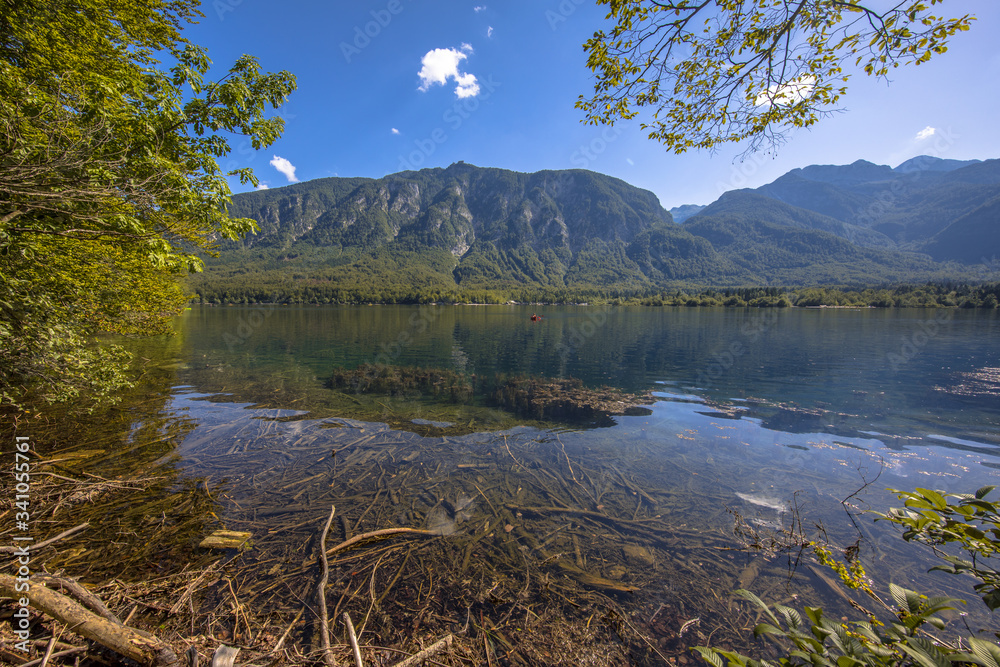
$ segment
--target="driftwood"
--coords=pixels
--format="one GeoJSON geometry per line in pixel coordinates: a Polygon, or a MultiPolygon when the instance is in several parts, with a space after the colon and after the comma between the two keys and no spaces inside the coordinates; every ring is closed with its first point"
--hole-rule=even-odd
{"type": "Polygon", "coordinates": [[[220,645],[214,653],[211,667],[234,667],[235,660],[240,650],[240,647],[231,647],[224,645],[220,645]]]}
{"type": "MultiPolygon", "coordinates": [[[[69,529],[53,537],[33,545],[31,545],[31,550],[36,552],[43,548],[60,540],[76,533],[89,527],[89,522],[69,529]]],[[[18,549],[17,546],[0,546],[0,553],[16,553],[18,549]]]]}
{"type": "MultiPolygon", "coordinates": [[[[64,657],[77,654],[85,651],[86,647],[76,647],[64,650],[46,655],[50,660],[56,658],[64,657]]],[[[18,667],[34,667],[42,665],[44,658],[40,658],[27,662],[21,663],[18,667]]]]}
{"type": "Polygon", "coordinates": [[[395,536],[428,537],[436,537],[440,536],[440,532],[431,530],[415,529],[409,528],[389,528],[370,532],[355,536],[331,548],[325,552],[327,556],[331,555],[337,552],[345,550],[363,542],[379,540],[395,536]]]}
{"type": "MultiPolygon", "coordinates": [[[[115,624],[86,609],[66,596],[36,583],[31,586],[30,592],[26,594],[32,607],[64,624],[76,633],[135,661],[153,667],[181,667],[181,663],[170,647],[152,635],[136,629],[115,624]]],[[[0,595],[16,599],[26,595],[15,590],[16,579],[8,575],[0,575],[0,595]]]]}
{"type": "Polygon", "coordinates": [[[410,657],[403,660],[395,664],[394,667],[416,667],[425,663],[425,661],[443,650],[451,648],[454,636],[450,634],[437,642],[410,657]]]}
{"type": "Polygon", "coordinates": [[[344,622],[346,627],[356,667],[363,667],[362,657],[361,659],[360,649],[354,627],[349,614],[346,611],[343,615],[344,622]]]}
{"type": "Polygon", "coordinates": [[[90,610],[116,625],[123,625],[122,621],[113,613],[108,609],[100,599],[75,580],[48,575],[38,575],[36,579],[50,584],[54,584],[66,589],[74,597],[83,604],[90,610]]]}
{"type": "Polygon", "coordinates": [[[326,551],[326,540],[335,512],[335,506],[332,505],[330,513],[323,528],[320,540],[320,555],[322,563],[322,575],[317,587],[317,593],[320,618],[320,630],[323,653],[323,660],[328,667],[337,667],[331,651],[328,614],[326,599],[326,587],[328,582],[329,566],[326,551]]]}

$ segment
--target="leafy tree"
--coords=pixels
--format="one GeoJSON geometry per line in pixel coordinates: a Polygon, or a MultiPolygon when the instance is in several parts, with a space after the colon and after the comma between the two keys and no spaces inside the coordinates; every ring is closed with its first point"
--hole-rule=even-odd
{"type": "Polygon", "coordinates": [[[243,55],[218,82],[205,80],[211,64],[204,50],[183,38],[181,28],[199,16],[196,0],[0,0],[0,345],[6,361],[0,368],[0,400],[16,406],[34,391],[49,401],[71,398],[85,391],[104,396],[126,382],[121,369],[126,356],[118,349],[91,346],[98,331],[140,334],[163,332],[167,318],[184,306],[177,280],[180,273],[200,269],[199,251],[210,251],[219,238],[235,239],[256,226],[251,219],[232,219],[225,210],[230,196],[226,175],[238,175],[242,182],[257,183],[249,168],[223,174],[216,161],[230,152],[227,136],[248,136],[254,148],[265,148],[282,134],[283,120],[264,116],[268,106],[277,108],[296,87],[293,75],[264,73],[255,58],[243,55]]]}
{"type": "Polygon", "coordinates": [[[636,117],[645,107],[652,111],[652,118],[641,127],[672,151],[680,154],[690,148],[714,149],[721,144],[749,139],[748,152],[779,143],[789,128],[811,126],[834,109],[846,91],[852,68],[883,79],[890,69],[906,63],[920,64],[947,50],[947,41],[958,32],[967,30],[974,18],[969,15],[948,19],[932,14],[932,7],[944,0],[904,0],[883,11],[858,0],[597,0],[611,9],[608,18],[616,21],[610,32],[598,31],[585,44],[589,68],[597,75],[593,97],[580,96],[577,104],[590,124],[608,124],[636,117]]]}

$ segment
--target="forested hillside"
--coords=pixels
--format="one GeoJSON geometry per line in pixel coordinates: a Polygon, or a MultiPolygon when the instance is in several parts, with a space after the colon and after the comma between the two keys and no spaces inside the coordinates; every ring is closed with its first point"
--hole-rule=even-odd
{"type": "Polygon", "coordinates": [[[933,165],[935,172],[896,171],[868,163],[839,167],[811,167],[793,172],[763,189],[730,192],[708,207],[680,207],[689,218],[677,225],[653,194],[614,178],[586,170],[518,172],[459,163],[447,167],[403,172],[380,178],[329,178],[234,196],[229,214],[258,221],[259,233],[221,244],[219,258],[207,258],[207,271],[190,283],[200,300],[211,302],[293,301],[322,303],[451,300],[501,301],[540,298],[563,300],[655,293],[659,290],[691,286],[814,285],[884,283],[970,277],[974,271],[955,262],[943,264],[918,251],[919,244],[941,256],[960,261],[969,257],[954,250],[955,240],[975,236],[994,209],[963,203],[959,208],[970,215],[955,227],[909,220],[904,234],[895,229],[888,213],[867,225],[857,212],[871,199],[872,178],[925,179],[939,209],[945,205],[944,191],[981,194],[992,187],[993,163],[933,165]],[[805,182],[797,192],[791,184],[805,182]]]}
{"type": "MultiPolygon", "coordinates": [[[[744,209],[759,208],[762,196],[788,205],[787,214],[801,225],[832,232],[859,245],[926,253],[939,262],[953,261],[972,263],[1000,252],[995,233],[1000,220],[982,208],[1000,197],[1000,160],[962,161],[920,155],[894,168],[860,160],[850,165],[816,165],[791,171],[772,182],[755,190],[744,190],[727,193],[724,198],[747,198],[744,209]],[[831,220],[840,221],[844,231],[830,229],[831,220]],[[970,259],[970,242],[978,247],[978,256],[970,259]]],[[[722,199],[697,215],[708,215],[722,199]]]]}

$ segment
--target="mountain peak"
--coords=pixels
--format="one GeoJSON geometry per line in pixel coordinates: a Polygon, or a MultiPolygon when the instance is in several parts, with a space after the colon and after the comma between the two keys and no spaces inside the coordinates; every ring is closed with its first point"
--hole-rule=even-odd
{"type": "Polygon", "coordinates": [[[896,167],[894,171],[898,173],[909,173],[925,171],[936,172],[946,172],[979,163],[981,160],[965,160],[945,159],[928,155],[920,155],[905,161],[896,167]]]}
{"type": "Polygon", "coordinates": [[[863,159],[859,159],[849,165],[811,165],[788,173],[795,174],[807,180],[831,183],[854,183],[890,180],[895,175],[892,169],[886,165],[878,165],[863,159]]]}
{"type": "Polygon", "coordinates": [[[685,204],[669,209],[669,211],[675,223],[681,224],[704,209],[705,205],[685,204]]]}

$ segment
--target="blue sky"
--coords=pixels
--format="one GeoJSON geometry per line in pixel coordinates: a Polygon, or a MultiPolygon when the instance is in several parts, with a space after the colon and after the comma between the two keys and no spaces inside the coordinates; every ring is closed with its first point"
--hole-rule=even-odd
{"type": "Polygon", "coordinates": [[[973,13],[978,18],[971,31],[955,37],[948,52],[919,67],[907,66],[893,71],[891,85],[859,74],[852,78],[842,112],[792,136],[775,156],[750,156],[736,162],[740,148],[674,155],[646,137],[635,120],[609,128],[584,125],[574,102],[594,88],[581,44],[605,23],[606,8],[588,0],[439,0],[316,1],[205,0],[200,24],[185,29],[188,39],[207,48],[219,75],[244,52],[257,56],[267,71],[289,70],[298,77],[298,89],[280,112],[286,119],[285,135],[268,149],[256,152],[238,139],[224,168],[250,167],[269,188],[329,176],[379,177],[405,169],[446,166],[456,161],[528,172],[544,169],[585,168],[608,174],[654,192],[666,208],[688,203],[708,204],[728,189],[763,185],[791,169],[812,164],[845,164],[860,159],[893,166],[920,153],[958,159],[1000,158],[1000,135],[995,124],[1000,101],[1000,4],[992,0],[950,0],[941,6],[940,14],[973,13]]]}

